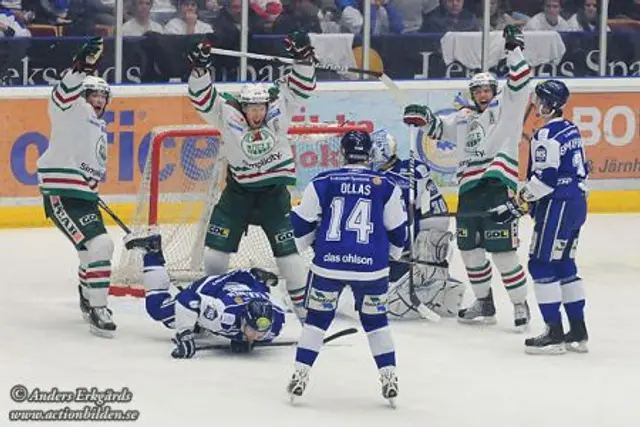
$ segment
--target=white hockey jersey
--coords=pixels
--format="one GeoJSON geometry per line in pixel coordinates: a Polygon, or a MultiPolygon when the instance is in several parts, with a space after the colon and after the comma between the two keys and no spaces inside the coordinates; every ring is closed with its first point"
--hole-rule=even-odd
{"type": "Polygon", "coordinates": [[[37,169],[40,191],[43,195],[57,195],[92,200],[97,200],[97,183],[105,177],[107,158],[107,138],[105,122],[97,117],[93,109],[81,95],[85,73],[69,71],[53,89],[49,102],[48,111],[51,121],[51,131],[48,148],[37,161],[37,169]]]}
{"type": "Polygon", "coordinates": [[[522,134],[525,111],[529,101],[531,69],[519,47],[507,54],[507,64],[509,71],[506,87],[491,102],[487,109],[482,114],[473,109],[465,108],[452,115],[443,117],[439,116],[425,127],[426,134],[438,140],[446,140],[456,143],[457,177],[460,195],[474,188],[483,178],[496,178],[516,192],[518,180],[518,146],[522,134]]]}
{"type": "Polygon", "coordinates": [[[251,129],[246,121],[238,101],[230,94],[217,92],[208,73],[200,77],[191,74],[188,82],[190,98],[193,106],[207,122],[219,128],[223,139],[222,152],[229,162],[229,170],[234,180],[242,186],[257,188],[273,185],[295,185],[296,179],[295,163],[288,138],[288,129],[293,116],[302,102],[309,98],[311,92],[315,87],[315,70],[313,66],[295,65],[288,76],[284,85],[280,86],[278,99],[270,103],[263,126],[258,129],[251,129]]]}

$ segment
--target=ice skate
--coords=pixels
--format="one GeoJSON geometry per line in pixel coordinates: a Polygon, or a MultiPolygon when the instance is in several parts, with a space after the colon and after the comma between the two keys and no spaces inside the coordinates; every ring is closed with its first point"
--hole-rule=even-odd
{"type": "Polygon", "coordinates": [[[565,340],[562,323],[561,322],[553,325],[547,325],[546,331],[542,334],[538,336],[526,339],[525,342],[525,353],[530,354],[542,354],[557,355],[566,353],[565,340]]]}
{"type": "Polygon", "coordinates": [[[89,314],[90,332],[97,336],[105,338],[112,338],[116,329],[116,326],[111,317],[111,311],[106,307],[91,307],[89,314]]]}
{"type": "Polygon", "coordinates": [[[382,396],[389,401],[392,408],[396,409],[395,399],[398,395],[398,380],[396,375],[394,366],[389,366],[380,369],[380,377],[382,396]]]}
{"type": "Polygon", "coordinates": [[[296,368],[294,373],[287,387],[287,391],[290,397],[291,404],[293,403],[295,398],[302,396],[306,388],[309,379],[309,375],[310,367],[306,365],[300,363],[296,363],[296,368]]]}
{"type": "Polygon", "coordinates": [[[496,312],[491,289],[487,297],[476,299],[470,307],[462,309],[458,312],[458,322],[466,324],[473,324],[477,323],[489,325],[496,324],[497,321],[495,316],[496,312]]]}
{"type": "Polygon", "coordinates": [[[529,329],[530,321],[530,310],[527,301],[523,301],[525,302],[514,304],[514,323],[516,331],[521,333],[525,332],[529,329]]]}
{"type": "Polygon", "coordinates": [[[82,285],[78,285],[79,301],[79,306],[82,314],[82,318],[83,318],[85,322],[90,322],[90,314],[91,308],[89,304],[89,300],[83,295],[82,289],[82,285]]]}
{"type": "Polygon", "coordinates": [[[589,350],[587,345],[588,341],[588,333],[586,329],[586,325],[583,319],[577,319],[575,320],[570,320],[570,331],[566,334],[564,338],[566,350],[579,353],[587,353],[589,350]]]}

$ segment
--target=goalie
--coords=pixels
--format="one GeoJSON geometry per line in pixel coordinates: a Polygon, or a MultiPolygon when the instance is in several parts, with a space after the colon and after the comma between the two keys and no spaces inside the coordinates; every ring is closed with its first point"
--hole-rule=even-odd
{"type": "Polygon", "coordinates": [[[284,311],[273,302],[270,297],[269,286],[276,286],[279,280],[275,274],[256,268],[249,270],[236,270],[222,275],[202,277],[173,297],[169,291],[171,282],[166,270],[159,234],[141,238],[125,238],[126,248],[130,250],[137,248],[142,250],[145,254],[143,258],[143,282],[145,290],[145,307],[151,318],[162,323],[168,328],[177,330],[173,341],[175,347],[171,354],[173,358],[185,359],[192,358],[196,352],[195,337],[197,330],[204,330],[216,335],[230,339],[230,350],[235,353],[247,353],[251,351],[255,342],[271,341],[281,333],[285,318],[284,311]]]}
{"type": "MultiPolygon", "coordinates": [[[[413,268],[413,287],[411,283],[409,264],[390,261],[389,315],[393,318],[415,319],[420,317],[417,306],[420,302],[437,314],[444,317],[454,317],[458,311],[464,294],[464,284],[449,276],[448,265],[449,246],[453,236],[448,230],[450,223],[446,201],[432,178],[429,167],[423,162],[416,160],[414,169],[415,183],[415,198],[417,202],[414,211],[416,238],[414,244],[415,254],[418,260],[430,263],[432,265],[418,264],[413,268]]],[[[382,137],[375,138],[373,154],[375,168],[385,172],[387,176],[402,189],[405,202],[409,207],[409,160],[401,160],[397,155],[397,141],[384,129],[382,137]]]]}
{"type": "MultiPolygon", "coordinates": [[[[291,299],[294,311],[300,320],[305,318],[304,297],[306,277],[305,263],[296,250],[289,214],[291,207],[290,194],[286,186],[296,184],[295,164],[287,134],[292,117],[304,101],[308,99],[315,86],[315,66],[296,64],[283,85],[270,89],[260,84],[246,84],[237,99],[226,93],[219,93],[212,84],[209,69],[212,63],[211,41],[207,40],[198,44],[188,55],[192,70],[188,83],[191,103],[204,119],[220,129],[223,141],[222,152],[229,162],[226,186],[211,216],[205,242],[204,265],[207,275],[222,274],[228,270],[231,253],[237,252],[241,238],[250,224],[260,226],[267,236],[279,270],[286,281],[287,291],[291,299]]],[[[315,63],[314,51],[307,33],[296,32],[285,39],[286,50],[297,60],[315,63]]]]}

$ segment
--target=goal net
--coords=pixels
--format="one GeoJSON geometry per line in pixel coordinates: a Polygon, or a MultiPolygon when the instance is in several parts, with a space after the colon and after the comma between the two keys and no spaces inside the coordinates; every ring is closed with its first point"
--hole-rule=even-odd
{"type": "MultiPolygon", "coordinates": [[[[132,217],[128,222],[133,234],[148,234],[150,229],[161,234],[167,269],[172,279],[179,282],[189,282],[204,276],[203,258],[205,238],[211,213],[220,196],[225,184],[227,164],[221,152],[221,140],[219,131],[214,127],[203,125],[159,127],[153,130],[132,217]]],[[[357,130],[373,131],[368,125],[313,124],[293,125],[288,132],[295,158],[298,184],[290,188],[293,204],[297,202],[306,184],[319,172],[340,166],[339,145],[342,135],[348,131],[357,130]]],[[[269,243],[261,228],[250,225],[247,234],[243,236],[238,252],[231,256],[231,269],[259,267],[278,273],[269,243]]],[[[138,250],[128,251],[124,248],[113,269],[110,293],[117,296],[129,295],[143,297],[142,276],[142,253],[138,250]]],[[[310,262],[311,254],[303,254],[306,260],[310,262]]]]}

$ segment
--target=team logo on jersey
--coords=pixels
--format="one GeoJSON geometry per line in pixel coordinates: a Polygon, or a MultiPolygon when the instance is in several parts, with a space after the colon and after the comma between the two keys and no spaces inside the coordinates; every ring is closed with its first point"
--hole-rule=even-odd
{"type": "Polygon", "coordinates": [[[486,132],[479,120],[474,120],[470,123],[467,136],[466,147],[465,147],[467,152],[476,152],[476,149],[480,142],[484,140],[486,132]]]}
{"type": "Polygon", "coordinates": [[[372,183],[375,185],[381,185],[382,183],[382,179],[379,177],[376,176],[372,178],[372,183]]]}
{"type": "Polygon", "coordinates": [[[207,306],[204,311],[203,313],[203,317],[205,317],[207,319],[212,321],[216,319],[217,315],[217,311],[214,307],[210,306],[207,306]]]}
{"type": "Polygon", "coordinates": [[[250,158],[255,159],[260,158],[274,149],[276,143],[274,136],[268,128],[263,127],[259,129],[250,131],[244,134],[241,143],[241,147],[244,153],[250,158]]]}
{"type": "Polygon", "coordinates": [[[107,158],[107,143],[104,137],[104,135],[101,135],[99,140],[96,145],[96,157],[98,164],[102,167],[106,166],[107,158]]]}
{"type": "Polygon", "coordinates": [[[546,162],[547,158],[547,151],[544,147],[540,146],[536,148],[534,155],[535,162],[540,162],[538,163],[546,162]]]}
{"type": "Polygon", "coordinates": [[[234,298],[234,302],[237,304],[242,304],[244,301],[242,297],[239,296],[234,298]]]}

